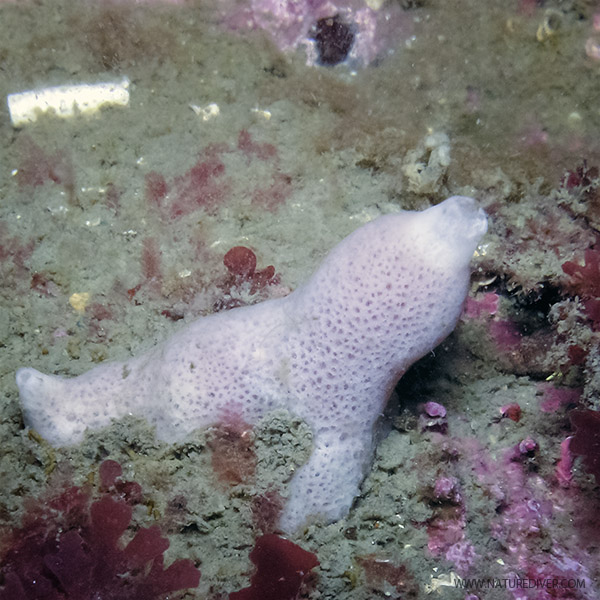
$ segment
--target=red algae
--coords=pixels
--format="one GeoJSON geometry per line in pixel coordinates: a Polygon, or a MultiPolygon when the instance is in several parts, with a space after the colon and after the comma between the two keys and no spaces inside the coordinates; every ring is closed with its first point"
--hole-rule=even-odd
{"type": "Polygon", "coordinates": [[[30,289],[40,294],[47,296],[56,296],[58,293],[58,286],[52,280],[50,275],[45,272],[34,272],[31,277],[30,285],[30,289]]]}
{"type": "Polygon", "coordinates": [[[245,293],[252,295],[261,293],[269,286],[280,284],[280,276],[276,274],[274,266],[270,265],[260,270],[256,270],[257,258],[253,250],[243,246],[235,246],[224,255],[223,262],[230,275],[219,285],[226,296],[215,305],[215,311],[229,309],[247,304],[247,299],[242,297],[239,293],[245,284],[246,288],[245,293]]]}
{"type": "Polygon", "coordinates": [[[176,178],[173,185],[174,191],[174,198],[169,211],[170,219],[177,219],[194,211],[199,208],[203,208],[212,214],[224,200],[229,187],[220,180],[225,172],[225,166],[221,159],[214,155],[204,159],[200,159],[184,174],[176,178]]]}
{"type": "Polygon", "coordinates": [[[201,574],[190,560],[177,560],[166,569],[163,568],[163,553],[169,546],[169,540],[163,537],[158,525],[138,529],[131,541],[123,547],[120,539],[130,526],[133,512],[132,505],[141,502],[141,489],[137,483],[121,480],[121,466],[114,461],[105,461],[100,468],[100,489],[104,489],[99,498],[94,500],[91,485],[84,488],[74,486],[67,488],[57,495],[30,503],[21,528],[12,531],[0,549],[0,574],[3,584],[0,588],[0,600],[30,600],[37,597],[46,600],[90,600],[101,597],[105,600],[151,600],[166,592],[197,587],[201,574]]]}
{"type": "Polygon", "coordinates": [[[307,551],[290,541],[274,534],[267,534],[257,539],[255,546],[250,555],[250,559],[256,566],[256,571],[252,577],[250,587],[229,594],[229,600],[294,600],[297,596],[300,589],[306,577],[313,568],[320,565],[316,555],[307,551]]]}
{"type": "Polygon", "coordinates": [[[20,163],[17,172],[17,180],[19,185],[37,187],[51,182],[64,185],[66,189],[75,187],[73,167],[69,160],[65,157],[65,153],[58,151],[52,154],[43,149],[29,137],[25,135],[20,142],[20,163]]]}
{"type": "Polygon", "coordinates": [[[159,209],[162,209],[162,202],[167,195],[168,191],[167,183],[163,175],[155,171],[151,171],[145,175],[145,196],[149,204],[159,209]]]}
{"type": "Polygon", "coordinates": [[[247,483],[253,479],[256,468],[256,457],[251,426],[241,422],[235,424],[225,423],[212,430],[209,445],[212,451],[211,461],[213,469],[219,481],[231,485],[247,483]]]}
{"type": "Polygon", "coordinates": [[[121,477],[122,473],[122,468],[120,464],[113,460],[104,460],[99,467],[99,474],[101,486],[106,489],[114,485],[117,479],[121,477]]]}
{"type": "Polygon", "coordinates": [[[409,596],[416,596],[418,590],[418,586],[414,578],[405,565],[401,564],[397,564],[388,559],[380,557],[375,554],[370,554],[357,559],[364,571],[368,585],[375,589],[384,592],[384,587],[385,583],[389,584],[399,592],[403,594],[402,598],[409,596]]]}
{"type": "Polygon", "coordinates": [[[248,169],[257,162],[267,163],[267,172],[253,188],[243,190],[248,195],[253,206],[273,212],[292,195],[292,178],[289,174],[281,172],[279,164],[279,154],[276,146],[269,143],[255,142],[248,130],[240,130],[236,145],[220,144],[212,144],[200,151],[197,161],[187,170],[169,180],[159,171],[150,171],[145,176],[145,196],[148,206],[157,211],[163,221],[172,222],[201,209],[212,216],[235,192],[235,179],[227,170],[225,156],[240,154],[248,169]]]}
{"type": "Polygon", "coordinates": [[[122,192],[115,184],[110,182],[106,185],[105,200],[104,204],[107,208],[113,211],[114,214],[117,215],[120,209],[120,203],[122,192]]]}
{"type": "Polygon", "coordinates": [[[158,284],[162,278],[161,256],[161,252],[156,240],[153,238],[146,238],[143,242],[143,246],[141,258],[142,274],[145,280],[151,283],[158,284]]]}
{"type": "Polygon", "coordinates": [[[264,161],[276,158],[277,156],[277,150],[275,146],[269,143],[260,143],[253,141],[250,133],[246,130],[241,130],[238,136],[238,142],[237,146],[248,158],[255,157],[264,161]]]}
{"type": "Polygon", "coordinates": [[[232,275],[245,279],[252,277],[256,269],[257,263],[257,259],[255,253],[249,248],[241,246],[235,246],[228,251],[223,258],[223,262],[225,266],[232,275]]]}
{"type": "Polygon", "coordinates": [[[600,250],[593,248],[587,248],[584,253],[584,263],[583,265],[573,261],[567,261],[562,264],[562,271],[570,277],[568,288],[574,293],[580,296],[584,309],[586,315],[592,323],[592,327],[595,331],[600,329],[600,250]]]}
{"type": "Polygon", "coordinates": [[[276,173],[271,184],[267,186],[258,188],[252,193],[252,205],[273,212],[291,196],[292,192],[292,179],[289,175],[281,173],[276,173]]]}
{"type": "Polygon", "coordinates": [[[0,266],[4,265],[1,263],[10,262],[20,271],[25,270],[25,262],[32,255],[36,242],[32,239],[25,243],[16,236],[11,236],[8,231],[8,226],[2,221],[0,221],[0,266]]]}
{"type": "Polygon", "coordinates": [[[570,283],[570,287],[578,294],[589,297],[600,297],[600,252],[589,247],[584,253],[584,264],[582,265],[572,261],[566,261],[562,266],[562,271],[571,278],[570,283]]]}
{"type": "Polygon", "coordinates": [[[600,411],[589,410],[575,410],[570,413],[570,419],[571,423],[575,429],[575,433],[569,444],[569,449],[571,453],[582,457],[583,463],[586,470],[595,477],[597,483],[600,484],[600,411]]]}
{"type": "Polygon", "coordinates": [[[251,506],[253,525],[262,533],[273,533],[277,528],[277,524],[283,510],[284,504],[284,499],[277,490],[269,489],[264,494],[260,494],[253,497],[251,506]]]}
{"type": "Polygon", "coordinates": [[[509,404],[502,406],[500,410],[502,417],[510,419],[515,422],[519,422],[521,418],[522,414],[522,409],[518,403],[509,403],[509,404]]]}

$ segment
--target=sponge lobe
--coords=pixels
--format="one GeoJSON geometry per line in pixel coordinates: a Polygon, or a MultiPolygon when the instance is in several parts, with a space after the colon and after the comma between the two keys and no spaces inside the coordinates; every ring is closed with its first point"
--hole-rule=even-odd
{"type": "Polygon", "coordinates": [[[332,521],[345,514],[357,493],[372,451],[373,428],[394,385],[410,365],[438,344],[456,325],[468,288],[470,258],[487,226],[485,215],[471,198],[454,197],[423,212],[406,212],[382,217],[356,230],[333,249],[309,281],[287,297],[214,315],[194,321],[158,347],[141,356],[122,363],[109,363],[71,380],[41,374],[33,369],[20,369],[16,375],[26,422],[55,446],[80,442],[86,427],[98,428],[127,413],[143,416],[156,426],[159,438],[169,441],[180,440],[195,428],[215,423],[232,413],[251,424],[273,409],[285,408],[303,418],[313,429],[314,449],[308,463],[296,472],[290,486],[290,499],[282,515],[281,528],[292,532],[310,516],[318,515],[332,521]]]}
{"type": "Polygon", "coordinates": [[[290,357],[292,388],[307,395],[306,402],[297,404],[295,410],[313,427],[315,446],[310,462],[300,469],[292,482],[290,499],[282,522],[283,528],[294,529],[306,514],[320,513],[332,521],[344,514],[356,493],[370,455],[373,426],[382,411],[393,386],[412,363],[432,349],[452,331],[460,315],[469,285],[469,261],[487,226],[485,215],[471,198],[455,197],[421,213],[403,213],[382,217],[355,231],[333,250],[312,278],[289,298],[292,312],[302,327],[302,335],[291,337],[286,347],[290,357]]]}

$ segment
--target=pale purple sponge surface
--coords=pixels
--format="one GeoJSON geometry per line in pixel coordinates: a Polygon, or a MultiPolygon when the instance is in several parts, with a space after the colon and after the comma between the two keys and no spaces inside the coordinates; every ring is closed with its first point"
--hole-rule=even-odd
{"type": "Polygon", "coordinates": [[[469,284],[469,261],[488,225],[485,215],[472,198],[455,196],[423,212],[403,212],[378,218],[355,231],[334,248],[309,280],[287,297],[200,318],[142,356],[122,362],[104,364],[72,380],[43,374],[32,368],[18,369],[16,377],[26,422],[55,446],[79,443],[86,429],[107,426],[111,420],[129,414],[139,415],[156,425],[158,437],[167,441],[177,441],[196,428],[216,423],[231,406],[239,407],[240,417],[252,424],[273,409],[284,408],[304,419],[313,430],[314,446],[310,460],[296,472],[290,484],[290,495],[280,523],[283,530],[293,531],[311,515],[333,521],[345,515],[357,493],[373,450],[373,428],[394,385],[412,363],[429,351],[451,332],[459,317],[469,284]]]}

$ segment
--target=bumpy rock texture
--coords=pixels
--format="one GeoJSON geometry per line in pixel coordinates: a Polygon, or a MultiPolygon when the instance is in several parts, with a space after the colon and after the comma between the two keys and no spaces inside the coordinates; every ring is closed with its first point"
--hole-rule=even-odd
{"type": "Polygon", "coordinates": [[[17,380],[26,422],[55,446],[79,443],[86,428],[99,428],[128,413],[142,415],[155,425],[160,439],[177,441],[196,428],[218,422],[232,414],[252,424],[272,409],[283,407],[303,418],[313,430],[314,450],[308,462],[295,475],[290,486],[290,498],[282,516],[281,527],[291,532],[313,514],[333,521],[347,512],[356,494],[372,452],[373,427],[384,406],[392,387],[413,362],[429,351],[452,331],[460,314],[469,284],[469,260],[487,226],[486,216],[471,198],[453,197],[425,211],[388,215],[362,226],[333,249],[309,281],[287,297],[199,319],[142,356],[124,362],[104,364],[74,379],[45,375],[31,368],[18,369],[17,380]]]}

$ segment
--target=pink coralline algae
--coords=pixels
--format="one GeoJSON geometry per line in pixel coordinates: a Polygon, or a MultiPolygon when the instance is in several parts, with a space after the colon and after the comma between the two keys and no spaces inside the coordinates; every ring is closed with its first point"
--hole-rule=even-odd
{"type": "Polygon", "coordinates": [[[444,406],[434,401],[429,401],[420,407],[419,426],[422,431],[432,431],[441,433],[445,433],[447,430],[447,425],[446,410],[444,406]]]}
{"type": "Polygon", "coordinates": [[[439,477],[436,481],[434,487],[434,494],[435,498],[449,501],[455,504],[459,504],[462,500],[459,490],[457,478],[451,477],[439,477]]]}
{"type": "Polygon", "coordinates": [[[499,319],[491,322],[489,328],[489,330],[495,342],[500,349],[507,352],[516,349],[519,345],[522,339],[522,335],[517,326],[513,321],[506,319],[499,319]]]}
{"type": "Polygon", "coordinates": [[[570,435],[560,443],[560,457],[555,469],[555,475],[559,484],[564,487],[569,487],[572,477],[573,456],[570,450],[570,443],[572,438],[570,435]]]}
{"type": "Polygon", "coordinates": [[[73,486],[50,498],[32,502],[23,520],[22,526],[3,539],[0,545],[0,600],[92,600],[98,598],[105,600],[152,600],[169,592],[198,587],[200,573],[190,560],[177,560],[164,570],[163,553],[169,546],[169,541],[163,537],[157,525],[138,529],[128,544],[120,541],[130,525],[133,512],[132,506],[141,502],[141,487],[136,483],[121,480],[121,465],[109,459],[100,466],[101,496],[92,501],[91,489],[73,486]]]}
{"type": "Polygon", "coordinates": [[[533,457],[538,449],[538,445],[536,441],[530,437],[527,437],[514,446],[512,449],[507,452],[507,458],[512,461],[521,462],[533,457]]]}
{"type": "Polygon", "coordinates": [[[553,413],[560,409],[578,403],[582,393],[582,388],[577,388],[557,387],[549,383],[540,383],[537,387],[538,391],[542,394],[541,398],[540,409],[546,413],[553,413]]]}
{"type": "Polygon", "coordinates": [[[436,402],[432,401],[428,401],[424,406],[424,410],[428,416],[433,417],[438,417],[442,418],[446,417],[447,412],[444,406],[436,402]]]}
{"type": "Polygon", "coordinates": [[[466,512],[462,495],[459,486],[459,481],[453,477],[442,476],[437,479],[434,486],[431,500],[435,507],[434,515],[427,524],[428,548],[433,556],[443,555],[445,559],[452,563],[458,572],[462,575],[466,575],[477,559],[475,548],[465,535],[466,521],[466,512]]]}
{"type": "Polygon", "coordinates": [[[467,573],[477,558],[474,546],[469,540],[460,540],[453,544],[446,550],[445,559],[454,564],[456,570],[460,573],[467,573]]]}
{"type": "Polygon", "coordinates": [[[230,2],[222,2],[221,9],[225,26],[238,31],[261,29],[268,33],[282,51],[305,50],[308,63],[330,66],[349,60],[353,64],[366,65],[388,52],[392,52],[402,39],[408,39],[412,34],[413,22],[408,12],[397,3],[383,3],[378,7],[360,0],[331,1],[327,0],[252,0],[243,6],[230,2]]]}
{"type": "Polygon", "coordinates": [[[583,581],[588,589],[590,585],[589,573],[582,561],[585,557],[584,553],[576,549],[568,551],[555,539],[552,527],[554,512],[563,510],[565,488],[553,488],[531,469],[531,463],[538,451],[537,443],[532,438],[526,438],[517,445],[507,449],[500,458],[493,460],[480,448],[478,452],[472,452],[475,472],[478,476],[479,483],[496,503],[495,515],[490,524],[491,535],[504,551],[503,562],[508,580],[515,580],[526,577],[534,583],[528,588],[511,588],[514,600],[550,600],[554,598],[589,598],[585,589],[574,591],[567,587],[548,587],[543,583],[548,580],[560,582],[572,579],[583,581]]]}
{"type": "Polygon", "coordinates": [[[523,336],[516,323],[508,319],[502,318],[498,315],[500,306],[500,296],[495,292],[489,292],[473,298],[467,298],[462,316],[463,320],[473,319],[482,321],[484,320],[488,321],[487,327],[490,335],[499,349],[506,353],[515,350],[520,344],[523,336]]]}
{"type": "Polygon", "coordinates": [[[483,294],[479,297],[468,297],[465,304],[464,312],[464,316],[470,318],[478,318],[495,315],[498,311],[500,298],[497,293],[493,292],[483,294]]]}

